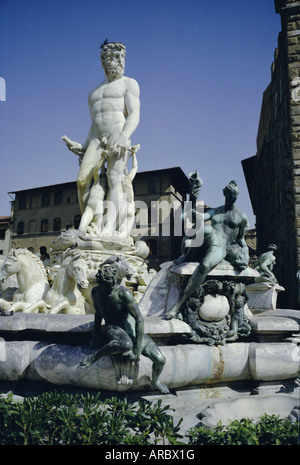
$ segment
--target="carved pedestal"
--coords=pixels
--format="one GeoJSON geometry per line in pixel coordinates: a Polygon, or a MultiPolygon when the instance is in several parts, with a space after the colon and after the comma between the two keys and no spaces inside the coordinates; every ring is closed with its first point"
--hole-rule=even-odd
{"type": "Polygon", "coordinates": [[[285,290],[283,287],[276,283],[268,282],[264,282],[263,281],[249,284],[246,288],[248,299],[248,305],[253,313],[258,313],[262,311],[271,310],[269,309],[275,310],[276,308],[278,293],[285,290]]]}

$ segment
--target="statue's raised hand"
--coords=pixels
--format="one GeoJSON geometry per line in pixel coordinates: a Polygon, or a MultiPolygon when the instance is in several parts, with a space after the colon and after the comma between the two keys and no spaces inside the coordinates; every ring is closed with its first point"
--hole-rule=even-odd
{"type": "Polygon", "coordinates": [[[195,199],[198,197],[200,190],[203,184],[203,182],[199,175],[198,171],[196,170],[189,173],[188,176],[190,187],[190,195],[195,199]]]}

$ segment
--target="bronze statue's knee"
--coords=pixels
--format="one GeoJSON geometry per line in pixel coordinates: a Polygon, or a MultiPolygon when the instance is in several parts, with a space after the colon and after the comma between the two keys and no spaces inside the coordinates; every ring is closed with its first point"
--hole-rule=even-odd
{"type": "Polygon", "coordinates": [[[123,341],[122,346],[124,350],[124,351],[128,351],[133,349],[133,344],[131,340],[129,339],[125,341],[123,341]]]}
{"type": "Polygon", "coordinates": [[[207,274],[210,270],[210,266],[208,264],[204,263],[202,263],[200,268],[199,266],[199,270],[201,274],[207,274]]]}
{"type": "Polygon", "coordinates": [[[157,357],[157,363],[158,363],[163,366],[165,365],[166,361],[166,360],[165,356],[161,353],[159,353],[157,357]]]}

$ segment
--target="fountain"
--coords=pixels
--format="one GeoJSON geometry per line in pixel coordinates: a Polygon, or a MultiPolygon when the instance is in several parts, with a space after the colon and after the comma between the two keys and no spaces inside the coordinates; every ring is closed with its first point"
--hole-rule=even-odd
{"type": "Polygon", "coordinates": [[[131,137],[139,122],[139,87],[135,80],[124,76],[125,46],[118,43],[104,43],[100,52],[106,79],[88,95],[93,124],[83,144],[62,136],[69,149],[79,157],[78,196],[82,217],[78,230],[64,231],[53,243],[50,263],[46,271],[41,262],[37,294],[28,290],[32,287],[33,253],[12,249],[0,268],[0,278],[4,290],[6,281],[13,273],[18,277],[14,293],[5,292],[1,300],[0,333],[0,381],[44,381],[57,386],[73,386],[84,389],[98,389],[113,392],[150,392],[157,389],[162,396],[171,390],[203,386],[207,389],[236,382],[254,385],[257,393],[272,392],[287,383],[295,387],[299,374],[299,335],[300,315],[297,310],[277,310],[276,303],[278,292],[284,291],[273,274],[276,246],[272,245],[259,259],[256,268],[249,267],[249,255],[245,237],[247,218],[236,206],[239,190],[236,181],[230,181],[224,189],[225,204],[202,213],[197,210],[197,199],[203,182],[196,170],[187,175],[190,182],[191,234],[183,237],[181,254],[174,262],[163,263],[157,275],[147,269],[148,246],[142,241],[135,241],[131,234],[134,215],[134,198],[132,182],[137,170],[137,152],[141,146],[131,144],[131,137]],[[134,292],[142,283],[146,289],[142,294],[134,292]],[[128,173],[127,164],[131,157],[132,167],[128,173]]]}

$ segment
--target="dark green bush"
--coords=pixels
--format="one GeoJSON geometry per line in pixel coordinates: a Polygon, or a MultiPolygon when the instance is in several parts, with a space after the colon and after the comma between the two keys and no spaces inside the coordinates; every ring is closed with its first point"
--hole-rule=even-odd
{"type": "MultiPolygon", "coordinates": [[[[33,398],[26,398],[21,402],[14,402],[12,395],[5,398],[0,398],[0,445],[138,445],[167,444],[178,445],[182,436],[179,432],[181,420],[175,426],[172,415],[168,413],[170,406],[162,407],[161,400],[156,403],[140,402],[136,404],[114,397],[101,401],[99,395],[72,395],[64,392],[50,391],[33,398]]],[[[299,445],[299,423],[292,423],[287,419],[282,419],[274,415],[263,415],[259,422],[255,423],[249,419],[234,421],[227,426],[218,425],[213,431],[202,427],[190,428],[185,442],[194,445],[299,445]]]]}
{"type": "Polygon", "coordinates": [[[0,445],[106,445],[123,444],[132,445],[163,444],[179,444],[179,429],[181,421],[174,426],[173,417],[167,413],[169,406],[162,407],[160,400],[155,406],[151,403],[141,402],[135,405],[115,397],[102,402],[97,394],[92,396],[71,395],[55,391],[50,393],[46,392],[35,398],[25,398],[23,402],[14,402],[11,395],[7,398],[0,398],[0,445]]]}
{"type": "Polygon", "coordinates": [[[215,429],[209,430],[202,426],[190,429],[188,433],[190,444],[199,445],[300,445],[300,439],[299,423],[293,423],[286,419],[282,419],[275,415],[263,415],[258,423],[254,423],[252,420],[244,418],[239,421],[235,420],[225,427],[220,422],[215,429]]]}

